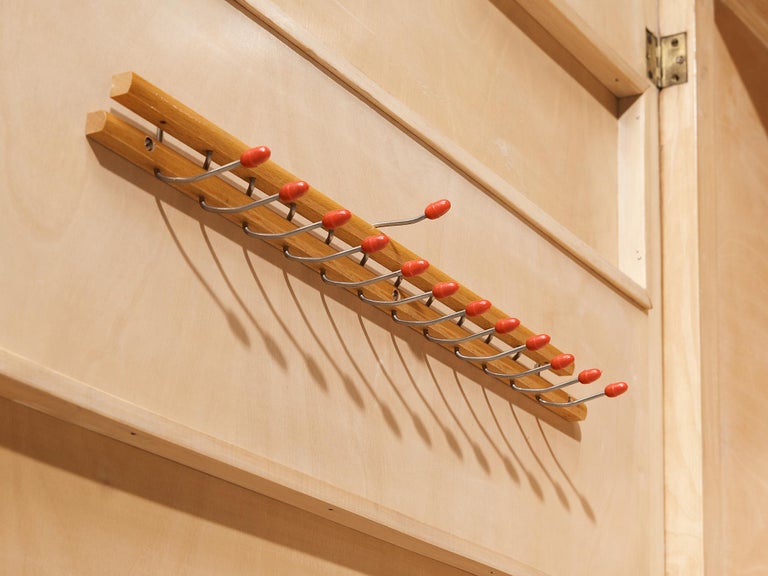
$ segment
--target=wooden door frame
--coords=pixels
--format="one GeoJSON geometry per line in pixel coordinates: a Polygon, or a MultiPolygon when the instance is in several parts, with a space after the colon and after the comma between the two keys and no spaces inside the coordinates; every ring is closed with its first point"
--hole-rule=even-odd
{"type": "Polygon", "coordinates": [[[708,304],[703,300],[699,258],[701,253],[699,198],[700,161],[698,147],[701,126],[697,122],[699,80],[698,51],[700,47],[697,14],[706,11],[693,0],[668,1],[660,2],[660,35],[669,35],[684,31],[688,33],[689,78],[688,83],[661,90],[659,106],[661,194],[662,198],[663,278],[663,341],[665,509],[666,575],[704,574],[706,566],[705,532],[717,523],[704,499],[705,478],[717,454],[708,452],[705,469],[705,445],[710,452],[718,445],[711,440],[717,436],[717,418],[708,416],[703,427],[703,410],[712,410],[713,404],[702,394],[704,351],[712,347],[701,336],[702,308],[708,304]]]}

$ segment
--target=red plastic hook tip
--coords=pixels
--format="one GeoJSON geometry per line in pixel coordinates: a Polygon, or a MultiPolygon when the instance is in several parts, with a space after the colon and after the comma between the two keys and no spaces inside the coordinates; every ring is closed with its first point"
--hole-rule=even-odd
{"type": "Polygon", "coordinates": [[[342,226],[351,220],[352,215],[350,211],[345,209],[340,210],[335,210],[327,212],[322,218],[322,225],[327,230],[333,230],[342,226]]]}
{"type": "Polygon", "coordinates": [[[490,301],[482,299],[483,300],[477,300],[469,303],[465,308],[466,315],[470,317],[478,316],[486,312],[491,308],[492,304],[490,301]]]}
{"type": "Polygon", "coordinates": [[[290,182],[285,184],[280,188],[279,193],[280,200],[287,203],[293,202],[305,194],[309,189],[309,184],[304,181],[298,181],[294,182],[290,182]]]}
{"type": "Polygon", "coordinates": [[[520,320],[516,318],[509,317],[498,320],[495,324],[495,331],[500,334],[505,334],[511,332],[517,328],[520,324],[520,320]]]}
{"type": "Polygon", "coordinates": [[[455,282],[441,282],[434,285],[431,290],[433,296],[438,299],[442,299],[454,295],[459,289],[459,284],[455,282]]]}
{"type": "Polygon", "coordinates": [[[389,242],[389,237],[383,234],[381,235],[369,236],[363,239],[361,243],[361,249],[363,253],[367,254],[379,251],[386,247],[389,242]]]}
{"type": "Polygon", "coordinates": [[[404,263],[401,268],[401,272],[404,277],[408,278],[416,276],[426,271],[429,267],[429,262],[425,260],[412,260],[404,263]]]}
{"type": "Polygon", "coordinates": [[[588,384],[593,382],[597,380],[601,377],[602,371],[596,368],[586,369],[580,372],[578,376],[578,381],[583,384],[588,384]]]}
{"type": "Polygon", "coordinates": [[[612,398],[618,396],[622,394],[628,390],[628,384],[625,382],[617,382],[609,384],[605,387],[604,392],[607,397],[612,398]]]}
{"type": "Polygon", "coordinates": [[[259,146],[247,150],[241,154],[240,162],[243,167],[252,168],[257,166],[269,160],[271,153],[270,149],[265,146],[259,146]]]}
{"type": "Polygon", "coordinates": [[[550,341],[550,336],[546,334],[538,334],[527,339],[525,343],[526,348],[530,350],[537,350],[547,345],[550,341]]]}
{"type": "Polygon", "coordinates": [[[568,366],[574,362],[575,358],[573,354],[561,354],[552,358],[550,361],[551,368],[554,370],[559,370],[568,366]]]}
{"type": "Polygon", "coordinates": [[[446,199],[443,199],[430,203],[425,209],[424,213],[427,218],[431,220],[436,219],[440,217],[449,211],[451,207],[450,201],[446,199]]]}

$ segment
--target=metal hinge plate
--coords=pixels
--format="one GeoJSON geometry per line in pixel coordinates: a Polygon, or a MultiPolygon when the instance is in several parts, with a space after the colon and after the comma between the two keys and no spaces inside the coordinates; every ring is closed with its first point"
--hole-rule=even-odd
{"type": "Polygon", "coordinates": [[[647,71],[649,79],[660,89],[687,82],[688,73],[687,68],[688,61],[687,56],[687,33],[683,32],[678,34],[663,37],[659,40],[652,32],[646,30],[646,51],[647,71]]]}

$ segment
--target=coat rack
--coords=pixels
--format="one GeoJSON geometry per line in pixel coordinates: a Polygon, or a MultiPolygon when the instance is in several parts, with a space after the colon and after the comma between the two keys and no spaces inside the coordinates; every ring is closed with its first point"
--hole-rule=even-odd
{"type": "Polygon", "coordinates": [[[258,237],[293,259],[317,271],[325,282],[345,289],[391,316],[391,321],[411,327],[436,345],[443,346],[488,375],[498,378],[570,422],[586,419],[586,402],[601,397],[616,397],[628,389],[625,382],[612,382],[596,393],[576,400],[563,389],[575,384],[592,384],[602,375],[598,368],[583,370],[574,378],[574,357],[553,347],[547,334],[537,334],[474,293],[385,234],[380,229],[403,225],[415,225],[421,220],[438,218],[450,209],[450,201],[441,199],[427,206],[423,213],[412,218],[369,224],[269,159],[272,153],[264,145],[252,149],[133,72],[114,75],[110,97],[156,127],[156,133],[150,134],[112,113],[100,111],[87,115],[86,135],[199,203],[202,209],[220,214],[244,230],[249,236],[258,237]],[[202,168],[164,141],[165,133],[202,155],[202,168]],[[245,181],[243,185],[218,177],[226,171],[245,181]],[[556,384],[543,378],[543,372],[568,378],[556,384]],[[339,250],[338,242],[348,246],[339,250]]]}

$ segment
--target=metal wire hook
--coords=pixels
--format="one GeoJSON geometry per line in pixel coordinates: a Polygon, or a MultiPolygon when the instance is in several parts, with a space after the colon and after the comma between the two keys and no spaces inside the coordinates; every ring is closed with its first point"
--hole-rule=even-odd
{"type": "MultiPolygon", "coordinates": [[[[205,198],[201,196],[199,200],[200,206],[207,211],[217,213],[237,213],[246,211],[278,200],[285,203],[291,203],[303,196],[309,189],[309,184],[303,181],[285,183],[280,189],[278,193],[259,200],[254,201],[241,206],[231,207],[214,207],[206,203],[205,198]]],[[[248,197],[252,192],[252,182],[249,190],[248,197]]]]}
{"type": "Polygon", "coordinates": [[[525,388],[517,386],[514,382],[514,380],[510,380],[511,387],[517,391],[524,393],[536,393],[541,394],[561,389],[576,383],[588,384],[593,382],[600,378],[601,374],[600,370],[596,368],[586,369],[580,372],[577,378],[555,385],[544,388],[525,388]]]}
{"type": "Polygon", "coordinates": [[[328,231],[328,236],[325,242],[328,244],[332,238],[333,231],[347,223],[352,218],[352,213],[344,209],[327,212],[320,221],[282,233],[266,233],[256,232],[250,229],[246,221],[243,225],[243,230],[247,235],[263,239],[277,239],[286,238],[318,228],[322,227],[328,231]]]}
{"type": "Polygon", "coordinates": [[[505,334],[513,331],[520,325],[520,319],[509,317],[498,320],[493,327],[474,334],[458,338],[437,338],[430,335],[427,328],[424,331],[424,335],[429,341],[441,344],[459,344],[486,336],[486,343],[490,342],[494,334],[505,334]]]}
{"type": "Polygon", "coordinates": [[[448,314],[435,319],[418,321],[416,320],[404,320],[398,317],[395,310],[392,311],[393,320],[401,324],[415,326],[428,326],[436,324],[443,321],[455,318],[459,319],[458,325],[460,327],[466,317],[472,317],[481,315],[491,308],[492,304],[487,300],[476,300],[467,304],[464,310],[459,311],[448,314]]]}
{"type": "Polygon", "coordinates": [[[426,298],[429,300],[424,304],[429,307],[434,299],[444,299],[456,293],[459,289],[459,284],[455,282],[441,282],[434,285],[430,291],[425,292],[402,299],[390,300],[377,300],[366,298],[361,290],[358,293],[359,298],[367,303],[379,306],[397,306],[409,303],[426,298]]]}
{"type": "Polygon", "coordinates": [[[208,155],[205,167],[207,171],[201,173],[196,175],[185,177],[178,177],[168,176],[161,173],[159,168],[155,168],[154,173],[157,178],[168,183],[190,183],[199,181],[231,170],[240,166],[247,168],[253,168],[267,161],[270,157],[271,153],[270,149],[265,146],[261,146],[249,149],[242,153],[239,159],[212,170],[207,170],[207,165],[211,162],[208,155]]]}
{"type": "Polygon", "coordinates": [[[373,226],[377,228],[397,226],[407,225],[416,223],[426,219],[436,219],[440,217],[450,210],[451,204],[449,200],[445,199],[442,199],[431,203],[426,207],[423,214],[409,219],[394,220],[373,224],[373,226]]]}
{"type": "Polygon", "coordinates": [[[461,353],[458,347],[455,348],[454,352],[457,357],[464,360],[471,361],[489,362],[503,358],[527,350],[535,351],[547,345],[550,341],[550,336],[546,334],[538,334],[527,339],[525,343],[500,353],[489,356],[468,356],[461,353]]]}
{"type": "Polygon", "coordinates": [[[537,395],[535,400],[544,405],[556,407],[569,407],[593,400],[603,396],[613,398],[622,394],[627,391],[629,385],[625,382],[617,382],[608,384],[602,392],[580,399],[576,399],[566,402],[555,402],[546,400],[537,395]]]}
{"type": "Polygon", "coordinates": [[[522,372],[513,374],[507,373],[500,373],[489,370],[486,365],[483,365],[483,371],[487,374],[491,376],[513,380],[536,374],[549,369],[555,370],[559,370],[568,366],[574,362],[575,358],[572,354],[561,354],[552,358],[550,362],[522,372]]]}
{"type": "Polygon", "coordinates": [[[359,281],[343,281],[333,280],[327,277],[324,270],[320,272],[322,280],[327,283],[348,288],[366,286],[381,281],[392,278],[397,278],[395,285],[395,289],[399,285],[403,278],[408,278],[416,276],[426,271],[429,266],[429,261],[419,259],[405,262],[399,270],[393,271],[370,279],[359,281]]]}
{"type": "Polygon", "coordinates": [[[287,245],[283,247],[283,252],[286,257],[292,260],[310,263],[320,263],[337,259],[361,252],[366,255],[383,249],[389,242],[389,237],[383,235],[369,236],[363,239],[360,246],[341,251],[330,255],[318,257],[304,257],[291,254],[287,245]]]}

